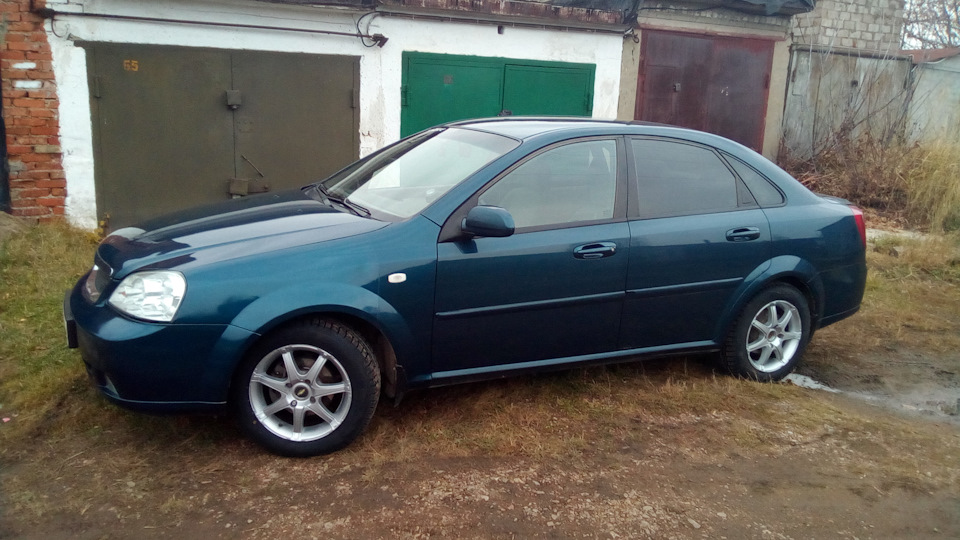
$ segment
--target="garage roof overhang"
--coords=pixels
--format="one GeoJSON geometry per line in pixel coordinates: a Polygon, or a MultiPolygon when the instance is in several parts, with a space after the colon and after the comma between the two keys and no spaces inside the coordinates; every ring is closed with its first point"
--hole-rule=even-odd
{"type": "Polygon", "coordinates": [[[905,50],[900,51],[901,55],[908,56],[914,64],[918,64],[938,62],[953,57],[960,56],[960,47],[953,48],[931,49],[905,50]]]}
{"type": "Polygon", "coordinates": [[[491,1],[451,0],[259,0],[272,3],[348,8],[416,18],[426,18],[494,23],[496,24],[570,28],[621,33],[629,29],[628,16],[637,0],[495,0],[491,1]]]}
{"type": "Polygon", "coordinates": [[[702,10],[714,8],[724,8],[742,12],[769,15],[791,15],[812,11],[816,0],[661,0],[657,1],[639,0],[496,0],[492,1],[460,0],[259,0],[274,3],[338,7],[394,13],[438,15],[447,18],[467,19],[494,18],[516,21],[537,21],[541,24],[570,25],[561,23],[573,23],[618,26],[633,24],[639,10],[702,10]]]}

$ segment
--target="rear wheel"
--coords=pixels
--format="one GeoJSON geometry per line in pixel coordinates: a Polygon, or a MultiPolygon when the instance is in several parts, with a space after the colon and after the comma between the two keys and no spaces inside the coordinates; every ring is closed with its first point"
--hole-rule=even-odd
{"type": "Polygon", "coordinates": [[[723,347],[722,357],[726,367],[733,374],[761,381],[777,381],[792,372],[800,360],[812,333],[808,303],[804,295],[793,287],[779,283],[761,292],[744,307],[736,323],[729,333],[723,347]]]}
{"type": "Polygon", "coordinates": [[[249,436],[272,452],[289,456],[309,456],[333,452],[349,444],[363,432],[373,415],[379,398],[380,378],[378,366],[369,346],[356,332],[336,322],[315,319],[295,324],[275,332],[257,344],[238,369],[233,387],[233,399],[241,429],[249,436]]]}

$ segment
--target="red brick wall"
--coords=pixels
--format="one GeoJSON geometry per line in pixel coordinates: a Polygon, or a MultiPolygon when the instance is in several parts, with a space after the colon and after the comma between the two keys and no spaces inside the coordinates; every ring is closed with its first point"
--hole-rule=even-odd
{"type": "MultiPolygon", "coordinates": [[[[59,138],[58,100],[52,65],[52,55],[44,28],[44,19],[30,12],[31,0],[0,0],[0,32],[5,31],[0,49],[0,79],[2,86],[3,118],[6,126],[8,159],[10,167],[10,186],[12,214],[46,221],[64,214],[66,183],[61,161],[62,157],[59,138]]],[[[39,7],[43,2],[33,1],[39,7]]]]}

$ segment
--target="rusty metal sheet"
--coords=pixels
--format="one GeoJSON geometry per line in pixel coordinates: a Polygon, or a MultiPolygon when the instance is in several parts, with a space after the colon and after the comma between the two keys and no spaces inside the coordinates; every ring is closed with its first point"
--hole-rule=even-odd
{"type": "Polygon", "coordinates": [[[635,119],[667,123],[711,132],[730,138],[759,151],[761,151],[773,53],[773,41],[749,38],[736,38],[651,30],[644,30],[643,37],[635,119]]]}

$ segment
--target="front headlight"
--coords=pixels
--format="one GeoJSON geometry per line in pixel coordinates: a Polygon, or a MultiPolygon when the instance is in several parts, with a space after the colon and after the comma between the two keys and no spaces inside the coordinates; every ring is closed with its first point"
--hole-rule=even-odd
{"type": "Polygon", "coordinates": [[[145,271],[132,274],[123,279],[117,288],[111,295],[108,302],[111,306],[132,317],[154,321],[165,322],[171,321],[175,315],[180,305],[184,295],[186,286],[185,278],[179,272],[171,271],[145,271]]]}

